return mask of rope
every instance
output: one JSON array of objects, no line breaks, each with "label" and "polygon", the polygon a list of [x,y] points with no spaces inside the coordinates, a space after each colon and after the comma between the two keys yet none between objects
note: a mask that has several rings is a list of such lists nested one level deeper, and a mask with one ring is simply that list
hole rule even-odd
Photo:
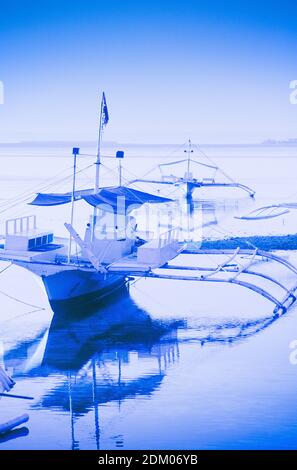
[{"label": "rope", "polygon": [[[116,170],[110,168],[103,164],[101,164],[103,167],[113,173],[117,174]],[[130,184],[132,182],[123,176],[123,180],[124,179],[126,184]],[[177,191],[179,189],[175,187],[172,191],[167,194],[169,195]],[[142,188],[138,185],[134,183],[133,183],[139,191]],[[132,176],[136,176],[137,175],[133,175],[133,173],[129,171],[129,172]],[[139,200],[142,204],[142,201],[140,197],[139,196]],[[128,190],[130,189],[126,186],[126,187]],[[150,172],[152,171],[151,169]],[[126,172],[126,169],[125,170]]]},{"label": "rope", "polygon": [[[37,306],[38,305],[31,304],[24,301],[4,292],[5,291],[0,290],[0,294],[1,294],[9,298],[27,306],[41,310],[45,310],[45,308]],[[1,270],[0,273],[1,274],[10,268],[14,264],[11,262]]]},{"label": "rope", "polygon": [[199,152],[213,165],[216,166],[219,171],[231,182],[236,184],[236,181],[232,178],[225,172],[219,167],[217,167],[217,166],[213,160],[196,144],[193,144],[193,145],[198,151]]},{"label": "rope", "polygon": [[[4,206],[6,205],[10,202],[14,202],[27,195],[28,194],[33,194],[38,190],[40,186],[38,185],[39,186],[34,187],[29,190],[23,192],[13,198],[10,199],[0,204],[0,206]],[[52,178],[53,180],[66,171],[70,170],[72,168],[70,167],[64,170],[63,170],[57,174]],[[49,183],[45,186],[40,188],[40,190],[45,189],[51,185],[51,183]]]},{"label": "rope", "polygon": [[[47,310],[44,308],[39,308],[37,309],[36,309],[26,312],[23,313],[15,316],[11,318],[9,318],[1,322],[2,323],[6,323],[16,319],[21,318],[27,315],[39,312],[43,310]],[[3,333],[2,327],[1,329],[1,333]]]},{"label": "rope", "polygon": [[[36,190],[29,190],[31,191],[24,192],[15,198],[13,198],[2,205],[2,207],[6,205],[7,207],[0,211],[0,215],[1,214],[24,202],[30,198],[36,193]],[[68,180],[72,178],[72,175],[69,175],[59,180],[51,182],[44,186],[40,187],[34,188],[38,188],[38,192],[43,191],[50,188],[51,187],[60,185]],[[93,166],[93,164],[82,169],[77,171],[77,175],[84,171]],[[63,170],[63,171],[57,174],[54,178],[55,178],[60,174],[65,172],[67,170]],[[11,204],[9,206],[9,203],[13,203]]]},{"label": "rope", "polygon": [[12,266],[12,262],[9,263],[9,264],[0,271],[0,275],[1,274],[11,267]]},{"label": "rope", "polygon": [[[12,320],[34,313],[46,310],[44,307],[36,306],[38,305],[31,304],[20,299],[5,292],[0,290],[0,294],[1,294],[8,298],[13,300],[26,306],[32,307],[34,309],[27,312],[25,312],[19,315],[17,315],[11,318],[9,318],[1,322],[1,324],[5,323]],[[14,263],[10,263],[10,264],[0,271],[0,275],[1,274],[11,267]],[[3,330],[1,327],[1,331],[3,334]]]},{"label": "rope", "polygon": [[5,296],[10,299],[15,300],[17,302],[30,307],[40,310],[47,310],[43,307],[40,307],[36,305],[32,304],[31,304],[20,299],[12,295],[8,294],[5,292],[1,290],[0,289],[0,294],[4,295]]}]

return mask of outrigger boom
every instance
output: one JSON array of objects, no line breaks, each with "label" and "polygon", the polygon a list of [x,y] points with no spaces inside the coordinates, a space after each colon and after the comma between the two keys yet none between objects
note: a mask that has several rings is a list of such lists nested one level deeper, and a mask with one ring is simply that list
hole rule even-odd
[{"label": "outrigger boom", "polygon": [[[215,267],[196,266],[174,265],[167,262],[162,265],[152,266],[140,264],[130,256],[120,262],[114,263],[107,268],[107,272],[120,273],[125,269],[126,274],[132,276],[141,276],[161,279],[203,282],[229,283],[244,287],[253,291],[270,301],[275,305],[273,312],[276,315],[280,315],[286,312],[296,300],[297,280],[297,271],[296,267],[286,260],[281,257],[266,251],[245,249],[227,250],[189,250],[186,246],[181,248],[178,254],[205,255],[228,255],[226,259]],[[269,275],[249,269],[254,264],[259,261],[259,258],[271,260],[283,265],[296,276],[294,287],[288,288],[276,279]],[[264,279],[274,285],[278,286],[285,294],[283,298],[278,299],[267,290],[260,287],[255,284],[238,278],[244,274],[252,277]],[[251,257],[246,264],[237,263],[230,265],[237,257],[242,255]],[[197,275],[179,274],[173,274],[174,271],[186,271],[195,272]],[[217,277],[216,275],[222,274],[226,277]],[[164,272],[159,272],[159,270],[164,270]],[[172,274],[167,274],[169,270]],[[154,271],[158,268],[158,272]]]},{"label": "outrigger boom", "polygon": [[[138,277],[173,280],[220,283],[227,283],[243,287],[255,292],[273,303],[275,307],[273,311],[275,315],[282,315],[296,301],[297,281],[297,267],[284,258],[273,253],[257,249],[239,249],[234,250],[202,249],[193,249],[189,245],[179,242],[179,229],[173,229],[167,232],[157,239],[153,239],[144,243],[135,249],[126,251],[126,246],[129,240],[105,239],[97,240],[99,251],[94,253],[94,246],[90,240],[82,240],[71,224],[64,224],[70,235],[81,249],[82,254],[78,259],[75,255],[69,258],[62,239],[53,239],[52,232],[40,233],[36,227],[35,216],[13,219],[7,222],[7,235],[4,248],[0,248],[0,259],[26,268],[42,276],[57,272],[78,270],[89,275],[99,273],[104,279]],[[252,268],[264,264],[258,261],[268,260],[282,266],[294,276],[293,285],[288,287],[269,273]],[[215,266],[173,264],[172,261],[180,255],[190,255],[194,258],[202,255],[224,257],[224,259]],[[44,248],[30,248],[33,239],[43,239],[47,239]],[[269,286],[260,287],[250,278],[264,280]],[[121,245],[123,250],[122,256],[114,256],[114,250]],[[277,295],[270,289],[275,287],[284,295]],[[15,228],[11,234],[10,229],[11,224]],[[242,257],[247,257],[247,262],[242,262]],[[28,224],[32,219],[32,230]],[[17,227],[22,227],[22,231],[17,231]]]},{"label": "outrigger boom", "polygon": [[213,179],[203,180],[199,181],[194,179],[188,180],[183,177],[170,180],[144,179],[135,179],[130,181],[129,184],[140,183],[160,184],[180,186],[184,184],[188,184],[189,188],[187,193],[188,197],[192,197],[193,190],[198,188],[209,187],[225,187],[242,189],[244,191],[249,194],[250,198],[255,196],[255,191],[247,186],[240,183],[235,182],[231,182],[227,183],[217,182]]},{"label": "outrigger boom", "polygon": [[[184,244],[178,243],[177,229],[173,229],[165,234],[167,238],[162,238],[148,242],[138,249],[138,253],[133,253],[104,267],[100,265],[99,270],[105,269],[105,273],[121,274],[125,273],[128,276],[137,276],[173,280],[182,280],[206,282],[221,282],[235,284],[249,289],[259,294],[270,301],[275,305],[274,313],[278,315],[285,313],[290,306],[296,301],[297,280],[297,268],[291,263],[285,259],[270,252],[257,249],[251,249],[221,250],[211,249],[191,250]],[[249,269],[254,264],[258,262],[259,258],[274,261],[282,265],[290,271],[296,276],[295,282],[292,288],[288,288],[276,279],[269,275]],[[226,259],[215,267],[175,265],[167,263],[181,254],[200,255],[228,255]],[[280,300],[266,290],[252,283],[237,279],[244,274],[261,278],[279,287],[286,295]],[[193,276],[155,272],[156,269],[170,271],[190,271],[203,274]],[[67,223],[66,227],[81,247],[85,247],[83,242],[71,226]],[[237,263],[234,265],[230,264],[240,255],[251,256],[246,264]],[[89,249],[90,261],[97,270],[94,260],[95,258]],[[233,274],[225,278],[214,277],[215,274],[223,274]]]}]

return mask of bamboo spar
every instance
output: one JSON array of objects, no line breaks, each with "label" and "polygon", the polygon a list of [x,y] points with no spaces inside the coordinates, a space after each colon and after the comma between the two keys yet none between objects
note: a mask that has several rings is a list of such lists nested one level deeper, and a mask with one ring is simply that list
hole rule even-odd
[{"label": "bamboo spar", "polygon": [[[97,153],[95,165],[96,165],[95,178],[94,187],[94,191],[95,195],[99,190],[100,184],[100,175],[101,155],[101,151],[102,129],[103,131],[102,125],[103,107],[104,93],[103,93],[101,102],[100,113],[99,129],[98,136],[98,140]],[[97,208],[95,205],[93,211],[92,233],[92,239],[94,238],[94,234],[95,230],[97,214]]]},{"label": "bamboo spar", "polygon": [[24,414],[16,418],[14,418],[2,424],[0,424],[0,434],[2,434],[10,431],[16,427],[29,421],[29,416],[28,414]]},{"label": "bamboo spar", "polygon": [[[28,414],[24,414],[22,415],[17,417],[7,421],[7,422],[0,424],[0,435],[8,432],[12,430],[16,427],[21,425],[21,424],[25,423],[29,420],[29,416]],[[15,383],[7,374],[4,369],[0,366],[0,392],[7,392],[11,390]]]},{"label": "bamboo spar", "polygon": [[15,383],[7,374],[1,366],[0,367],[0,391],[8,391],[13,387]]}]

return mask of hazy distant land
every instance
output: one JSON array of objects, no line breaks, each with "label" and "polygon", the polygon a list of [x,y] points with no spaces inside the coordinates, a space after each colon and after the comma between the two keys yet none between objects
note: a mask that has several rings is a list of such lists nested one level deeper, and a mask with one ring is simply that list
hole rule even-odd
[{"label": "hazy distant land", "polygon": [[[27,148],[42,147],[57,148],[72,147],[74,144],[82,147],[97,147],[97,141],[83,141],[85,140],[78,141],[56,140],[46,141],[28,141],[6,142],[0,142],[0,148]],[[254,143],[199,143],[199,146],[204,147],[257,147],[262,146],[266,147],[273,146],[297,146],[297,138],[290,138],[292,139],[283,140],[267,139],[262,142]],[[126,142],[106,141],[102,143],[104,147],[117,147],[123,146],[128,147],[137,147],[141,146],[146,147],[170,147],[174,148],[182,143],[138,143]]]}]

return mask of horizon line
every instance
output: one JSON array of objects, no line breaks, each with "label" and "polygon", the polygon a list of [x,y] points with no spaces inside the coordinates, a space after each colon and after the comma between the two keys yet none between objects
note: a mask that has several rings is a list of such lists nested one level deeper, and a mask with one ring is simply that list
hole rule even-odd
[{"label": "horizon line", "polygon": [[[281,140],[275,139],[266,139],[260,142],[240,142],[218,143],[212,143],[208,142],[202,143],[197,143],[193,142],[194,145],[203,146],[210,146],[214,147],[219,146],[264,146],[287,145],[297,145],[297,138],[292,138],[290,139]],[[58,145],[63,146],[73,146],[78,145],[77,140],[75,144],[73,140],[21,140],[17,141],[0,141],[0,147],[12,146],[34,146],[39,145],[54,146]],[[163,143],[131,142],[106,141],[102,142],[102,146],[145,146],[149,147],[160,146],[182,146],[187,144],[187,142],[182,143],[180,142]],[[97,142],[94,140],[79,140],[79,145],[97,146]]]}]

